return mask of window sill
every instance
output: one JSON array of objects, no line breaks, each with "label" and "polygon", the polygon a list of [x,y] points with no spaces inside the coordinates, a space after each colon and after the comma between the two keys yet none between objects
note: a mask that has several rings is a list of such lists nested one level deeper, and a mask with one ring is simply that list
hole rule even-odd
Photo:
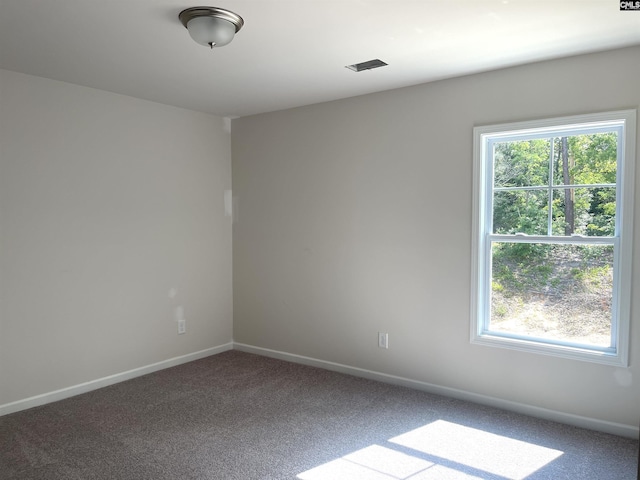
[{"label": "window sill", "polygon": [[553,356],[573,360],[584,361],[613,366],[618,367],[629,367],[628,362],[624,355],[619,352],[598,351],[589,349],[566,345],[559,345],[530,340],[506,337],[484,333],[486,334],[472,336],[471,343],[477,345],[496,347],[525,352]]}]

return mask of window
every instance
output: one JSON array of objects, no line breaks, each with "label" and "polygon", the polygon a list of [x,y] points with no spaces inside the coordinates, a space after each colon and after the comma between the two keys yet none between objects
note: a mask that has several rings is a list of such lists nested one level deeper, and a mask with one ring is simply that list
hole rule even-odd
[{"label": "window", "polygon": [[474,222],[471,342],[624,366],[628,366],[634,165],[636,110],[623,111],[474,128]]}]

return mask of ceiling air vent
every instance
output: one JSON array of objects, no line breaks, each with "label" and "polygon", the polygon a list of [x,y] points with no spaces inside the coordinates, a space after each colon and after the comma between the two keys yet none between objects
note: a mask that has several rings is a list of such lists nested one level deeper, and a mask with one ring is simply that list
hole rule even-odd
[{"label": "ceiling air vent", "polygon": [[368,61],[352,65],[348,65],[345,67],[356,72],[373,69],[378,67],[387,66],[388,64],[378,59]]}]

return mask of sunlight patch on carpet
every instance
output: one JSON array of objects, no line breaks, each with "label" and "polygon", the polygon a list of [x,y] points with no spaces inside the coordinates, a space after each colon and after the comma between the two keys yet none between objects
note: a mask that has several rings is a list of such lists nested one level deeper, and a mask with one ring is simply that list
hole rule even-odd
[{"label": "sunlight patch on carpet", "polygon": [[433,463],[419,458],[377,445],[372,445],[298,475],[300,480],[343,480],[352,479],[383,480],[411,478],[415,474],[434,465]]},{"label": "sunlight patch on carpet", "polygon": [[442,420],[438,420],[430,424],[393,438],[389,441],[408,448],[482,471],[498,475],[513,480],[522,480],[562,455],[561,451],[552,449]]},{"label": "sunlight patch on carpet", "polygon": [[439,420],[388,440],[390,446],[372,445],[316,467],[298,475],[299,480],[464,480],[483,479],[487,473],[509,480],[522,480],[562,455],[561,451],[442,420]]}]

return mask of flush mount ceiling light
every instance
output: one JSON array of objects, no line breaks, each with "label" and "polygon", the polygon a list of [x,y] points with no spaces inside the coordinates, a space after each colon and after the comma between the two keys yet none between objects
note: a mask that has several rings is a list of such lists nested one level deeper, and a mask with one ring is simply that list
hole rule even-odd
[{"label": "flush mount ceiling light", "polygon": [[212,48],[224,46],[232,41],[235,34],[241,29],[244,24],[244,20],[238,15],[230,11],[214,7],[194,7],[183,10],[178,16],[181,22],[189,32],[192,39],[199,44]]}]

